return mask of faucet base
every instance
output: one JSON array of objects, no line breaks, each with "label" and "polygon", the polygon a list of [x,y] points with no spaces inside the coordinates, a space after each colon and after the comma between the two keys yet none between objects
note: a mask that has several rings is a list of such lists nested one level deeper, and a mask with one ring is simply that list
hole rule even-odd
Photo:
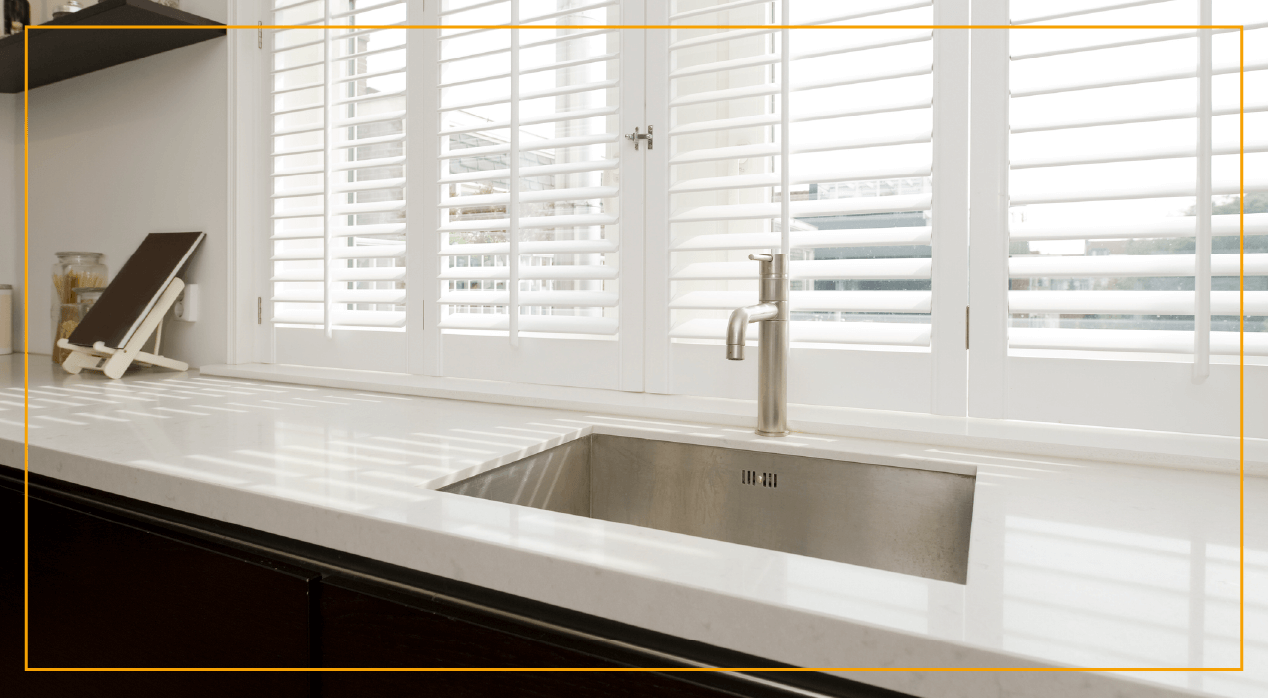
[{"label": "faucet base", "polygon": [[762,436],[775,437],[781,437],[790,435],[792,433],[790,431],[768,432],[757,429],[755,433]]}]

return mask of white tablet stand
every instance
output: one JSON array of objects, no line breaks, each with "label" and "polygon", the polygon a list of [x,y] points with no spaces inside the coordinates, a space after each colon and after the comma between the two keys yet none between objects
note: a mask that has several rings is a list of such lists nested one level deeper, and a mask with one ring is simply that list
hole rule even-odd
[{"label": "white tablet stand", "polygon": [[[99,370],[112,379],[119,379],[133,362],[181,371],[188,370],[188,364],[159,355],[163,319],[169,308],[174,304],[186,284],[179,278],[173,278],[130,338],[122,348],[110,348],[100,341],[95,342],[91,348],[70,344],[66,338],[58,339],[58,346],[71,352],[61,365],[70,374],[78,374],[82,369]],[[143,347],[153,334],[154,338],[153,352],[141,351]]]}]

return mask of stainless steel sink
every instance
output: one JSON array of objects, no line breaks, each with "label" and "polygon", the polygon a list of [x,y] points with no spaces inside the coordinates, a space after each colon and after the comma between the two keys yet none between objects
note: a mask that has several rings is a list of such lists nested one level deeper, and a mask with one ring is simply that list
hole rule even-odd
[{"label": "stainless steel sink", "polygon": [[646,527],[965,584],[975,477],[967,475],[605,435],[592,435],[447,486],[442,491],[547,510]]}]

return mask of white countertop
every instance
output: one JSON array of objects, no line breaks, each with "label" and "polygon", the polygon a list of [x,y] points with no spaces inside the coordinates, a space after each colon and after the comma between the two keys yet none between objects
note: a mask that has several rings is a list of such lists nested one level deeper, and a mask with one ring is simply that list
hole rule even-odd
[{"label": "white countertop", "polygon": [[[44,356],[31,355],[31,472],[743,652],[808,667],[1238,667],[1238,478],[1230,475],[931,445],[801,434],[782,439],[760,438],[738,427],[206,377],[193,373],[141,372],[114,383],[97,374],[65,375]],[[436,488],[593,432],[736,447],[977,474],[967,586],[438,492]],[[1245,672],[845,671],[844,676],[924,697],[1102,696],[1119,698],[1196,694],[1250,698],[1268,695],[1268,479],[1246,479]],[[22,464],[22,357],[0,359],[0,463]]]}]

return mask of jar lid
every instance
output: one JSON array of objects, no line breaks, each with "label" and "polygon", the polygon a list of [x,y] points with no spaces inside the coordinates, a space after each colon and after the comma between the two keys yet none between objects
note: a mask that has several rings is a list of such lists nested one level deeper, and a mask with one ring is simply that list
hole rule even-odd
[{"label": "jar lid", "polygon": [[60,252],[54,253],[58,256],[103,256],[105,253],[95,252]]}]

